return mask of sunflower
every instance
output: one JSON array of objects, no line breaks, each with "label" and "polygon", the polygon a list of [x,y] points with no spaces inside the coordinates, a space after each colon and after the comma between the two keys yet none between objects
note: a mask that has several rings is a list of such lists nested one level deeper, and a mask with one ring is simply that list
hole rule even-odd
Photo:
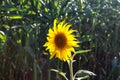
[{"label": "sunflower", "polygon": [[50,54],[50,59],[52,59],[54,57],[58,58],[63,61],[65,61],[72,58],[72,56],[71,52],[75,52],[75,51],[74,47],[78,47],[78,43],[76,38],[75,37],[72,33],[77,31],[75,30],[70,30],[68,29],[72,26],[70,25],[72,24],[66,23],[63,21],[57,24],[57,20],[56,19],[54,20],[53,29],[50,28],[47,35],[48,37],[47,36],[47,41],[44,45],[44,47],[47,47],[46,50],[49,50]]}]

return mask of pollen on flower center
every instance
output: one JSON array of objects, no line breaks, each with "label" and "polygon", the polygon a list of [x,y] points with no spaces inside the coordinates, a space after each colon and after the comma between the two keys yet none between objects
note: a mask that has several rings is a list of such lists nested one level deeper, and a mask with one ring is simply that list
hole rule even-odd
[{"label": "pollen on flower center", "polygon": [[60,33],[56,35],[54,41],[55,39],[55,45],[59,48],[61,49],[64,48],[67,42],[67,38],[66,37],[63,33]]}]

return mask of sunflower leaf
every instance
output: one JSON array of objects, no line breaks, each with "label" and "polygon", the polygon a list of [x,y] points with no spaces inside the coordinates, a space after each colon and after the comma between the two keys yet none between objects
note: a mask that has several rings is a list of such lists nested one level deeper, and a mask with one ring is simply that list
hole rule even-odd
[{"label": "sunflower leaf", "polygon": [[[93,73],[94,72],[88,71],[88,70],[79,70],[75,73],[74,77],[76,77],[77,76],[82,78],[81,76],[84,76],[83,79],[85,76],[89,76],[92,75],[95,76],[96,74]],[[87,77],[86,78],[87,78]]]},{"label": "sunflower leaf", "polygon": [[75,78],[78,80],[83,80],[89,78],[88,74],[87,76]]},{"label": "sunflower leaf", "polygon": [[68,80],[66,76],[66,73],[63,72],[55,69],[51,69],[51,71],[55,72],[62,76],[67,80]]},{"label": "sunflower leaf", "polygon": [[78,51],[74,52],[77,54],[78,54],[90,52],[92,50],[80,50]]}]

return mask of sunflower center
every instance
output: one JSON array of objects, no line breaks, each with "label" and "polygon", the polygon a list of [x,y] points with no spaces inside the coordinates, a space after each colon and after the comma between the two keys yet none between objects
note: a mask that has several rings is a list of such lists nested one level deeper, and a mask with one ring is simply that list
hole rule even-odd
[{"label": "sunflower center", "polygon": [[55,45],[59,48],[64,48],[67,42],[67,38],[66,37],[63,33],[60,33],[56,35],[55,38]]}]

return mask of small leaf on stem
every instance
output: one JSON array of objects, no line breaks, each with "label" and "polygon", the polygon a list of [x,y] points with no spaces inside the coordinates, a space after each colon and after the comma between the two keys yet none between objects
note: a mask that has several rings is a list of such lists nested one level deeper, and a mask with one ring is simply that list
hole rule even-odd
[{"label": "small leaf on stem", "polygon": [[66,73],[63,72],[55,69],[51,69],[51,71],[53,71],[64,77],[66,80],[68,80],[66,76]]}]

